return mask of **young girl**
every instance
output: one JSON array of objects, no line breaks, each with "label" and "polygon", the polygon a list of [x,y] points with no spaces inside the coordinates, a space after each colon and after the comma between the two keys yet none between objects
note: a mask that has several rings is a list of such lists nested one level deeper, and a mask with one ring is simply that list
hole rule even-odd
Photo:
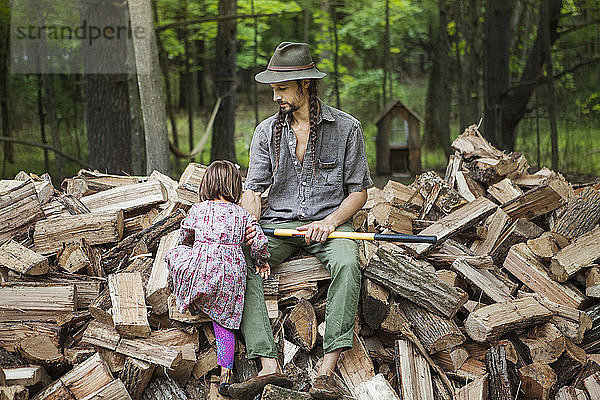
[{"label": "young girl", "polygon": [[241,176],[235,165],[228,161],[219,160],[211,163],[205,172],[199,187],[199,203],[194,204],[181,224],[178,245],[167,253],[166,259],[173,283],[178,309],[182,313],[189,309],[192,314],[202,311],[212,319],[217,345],[217,362],[221,367],[221,378],[219,390],[224,395],[231,383],[235,340],[232,329],[239,329],[244,303],[244,296],[246,281],[246,265],[241,246],[244,240],[246,227],[254,223],[257,227],[250,249],[251,256],[255,259],[257,271],[263,272],[268,266],[267,239],[255,220],[248,211],[237,205],[241,197],[242,189]]}]

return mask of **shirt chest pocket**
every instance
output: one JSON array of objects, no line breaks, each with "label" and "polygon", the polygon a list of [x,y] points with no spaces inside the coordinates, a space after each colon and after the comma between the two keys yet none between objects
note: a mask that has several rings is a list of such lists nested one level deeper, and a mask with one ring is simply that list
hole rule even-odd
[{"label": "shirt chest pocket", "polygon": [[317,186],[337,186],[341,185],[342,177],[342,173],[341,164],[337,158],[329,157],[322,157],[318,160],[317,167]]}]

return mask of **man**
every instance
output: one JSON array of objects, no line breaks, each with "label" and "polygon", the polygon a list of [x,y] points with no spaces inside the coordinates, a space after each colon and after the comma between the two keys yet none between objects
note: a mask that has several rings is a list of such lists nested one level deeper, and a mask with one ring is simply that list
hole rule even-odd
[{"label": "man", "polygon": [[[372,184],[367,164],[364,140],[360,122],[350,115],[322,103],[317,97],[316,81],[327,75],[316,69],[307,44],[284,42],[277,47],[266,70],[256,75],[256,81],[270,85],[273,91],[273,100],[279,104],[278,113],[260,123],[254,132],[250,152],[249,168],[242,198],[242,205],[258,218],[261,214],[261,193],[268,189],[268,207],[259,220],[264,227],[293,228],[306,232],[305,238],[269,238],[270,266],[277,265],[302,247],[315,256],[326,266],[332,277],[327,296],[325,333],[323,341],[324,357],[316,380],[309,392],[314,398],[335,399],[340,395],[332,377],[340,352],[353,346],[353,326],[359,298],[361,275],[359,267],[357,242],[347,239],[326,239],[333,230],[352,231],[352,226],[347,221],[363,206],[367,199],[366,188]],[[249,270],[241,329],[246,341],[246,348],[249,358],[261,357],[262,369],[258,377],[232,386],[231,395],[236,396],[251,387],[254,391],[281,378],[277,358],[277,353],[267,313],[261,279],[270,273],[269,266],[255,274],[247,256]]]}]

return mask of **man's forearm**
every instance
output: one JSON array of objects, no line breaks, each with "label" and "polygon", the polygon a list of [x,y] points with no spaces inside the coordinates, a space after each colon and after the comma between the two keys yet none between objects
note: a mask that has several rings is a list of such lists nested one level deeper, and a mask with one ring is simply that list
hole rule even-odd
[{"label": "man's forearm", "polygon": [[261,210],[261,197],[260,193],[247,190],[243,192],[241,200],[241,206],[249,212],[258,219],[260,218]]},{"label": "man's forearm", "polygon": [[350,193],[342,202],[338,208],[338,209],[324,219],[328,221],[335,225],[336,227],[346,222],[363,207],[367,199],[367,194],[366,190],[362,190],[364,191]]}]

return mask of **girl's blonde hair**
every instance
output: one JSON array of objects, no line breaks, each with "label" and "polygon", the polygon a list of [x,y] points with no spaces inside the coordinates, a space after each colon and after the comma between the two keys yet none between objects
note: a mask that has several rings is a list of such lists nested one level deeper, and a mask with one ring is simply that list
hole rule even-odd
[{"label": "girl's blonde hair", "polygon": [[204,174],[200,183],[198,192],[200,201],[215,200],[222,198],[230,202],[235,203],[239,203],[242,193],[242,184],[241,175],[237,167],[229,161],[225,160],[215,160],[209,165]]}]

